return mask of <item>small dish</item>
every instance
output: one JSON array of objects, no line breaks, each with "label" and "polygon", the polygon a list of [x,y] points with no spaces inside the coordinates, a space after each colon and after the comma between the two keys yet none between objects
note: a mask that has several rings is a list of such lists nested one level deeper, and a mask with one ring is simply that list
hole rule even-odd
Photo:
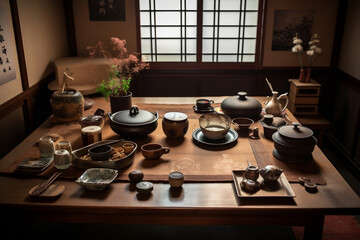
[{"label": "small dish", "polygon": [[193,109],[196,113],[207,113],[214,112],[214,107],[210,106],[209,108],[205,109],[198,109],[196,105],[195,106],[194,104]]},{"label": "small dish", "polygon": [[205,137],[200,128],[198,128],[194,130],[193,135],[192,135],[194,140],[200,143],[211,146],[222,146],[230,144],[236,141],[238,137],[238,135],[236,131],[231,128],[230,129],[225,137],[219,140],[212,140]]},{"label": "small dish", "polygon": [[118,175],[118,171],[116,170],[104,168],[91,168],[87,170],[75,181],[75,182],[85,187],[90,190],[102,190],[106,188],[117,176]]}]

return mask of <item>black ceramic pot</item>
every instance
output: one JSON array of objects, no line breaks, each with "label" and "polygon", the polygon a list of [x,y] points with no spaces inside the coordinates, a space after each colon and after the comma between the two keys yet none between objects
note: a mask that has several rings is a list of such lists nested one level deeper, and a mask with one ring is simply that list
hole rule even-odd
[{"label": "black ceramic pot", "polygon": [[238,92],[238,96],[229,97],[222,101],[221,106],[221,108],[224,113],[232,118],[241,117],[245,117],[250,118],[257,121],[259,118],[260,114],[262,110],[262,106],[260,102],[254,98],[250,97],[248,97],[246,92]]},{"label": "black ceramic pot", "polygon": [[312,160],[312,153],[317,142],[316,138],[313,135],[313,131],[305,126],[300,126],[300,123],[295,122],[291,125],[286,125],[279,128],[272,136],[274,142],[274,146],[273,155],[278,159],[285,162],[294,163],[302,163],[307,161]]},{"label": "black ceramic pot", "polygon": [[138,109],[137,106],[133,106],[129,110],[125,110],[119,111],[115,113],[107,113],[110,121],[110,126],[113,131],[122,136],[127,137],[142,137],[147,135],[155,131],[158,125],[157,121],[159,117],[158,112],[154,113],[147,111]]}]

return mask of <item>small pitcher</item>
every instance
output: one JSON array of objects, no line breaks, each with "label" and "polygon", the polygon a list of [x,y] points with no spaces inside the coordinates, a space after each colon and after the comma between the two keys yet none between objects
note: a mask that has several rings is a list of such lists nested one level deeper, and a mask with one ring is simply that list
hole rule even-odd
[{"label": "small pitcher", "polygon": [[[271,114],[274,116],[282,116],[283,111],[285,110],[288,104],[288,98],[287,93],[281,94],[278,98],[278,93],[277,91],[273,91],[272,93],[273,95],[271,99],[267,99],[266,103],[265,101],[265,106],[264,111],[265,109],[266,114]],[[282,99],[283,97],[286,101],[284,108],[280,103],[280,99]]]}]

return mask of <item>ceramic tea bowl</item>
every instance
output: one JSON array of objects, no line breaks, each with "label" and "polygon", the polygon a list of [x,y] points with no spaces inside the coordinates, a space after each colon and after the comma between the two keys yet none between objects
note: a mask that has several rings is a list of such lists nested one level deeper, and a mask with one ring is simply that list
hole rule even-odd
[{"label": "ceramic tea bowl", "polygon": [[224,138],[230,129],[231,123],[231,118],[228,116],[223,114],[215,113],[210,113],[208,114],[204,114],[199,118],[199,122],[200,128],[205,137],[212,140],[218,140]]},{"label": "ceramic tea bowl", "polygon": [[112,147],[108,145],[103,145],[99,146],[96,146],[89,149],[88,152],[93,160],[97,161],[101,161],[108,160],[110,155],[112,151]]},{"label": "ceramic tea bowl", "polygon": [[252,119],[244,117],[240,117],[232,119],[232,123],[234,127],[234,129],[239,133],[237,134],[245,135],[243,134],[248,134],[250,129],[248,128],[255,122]]}]

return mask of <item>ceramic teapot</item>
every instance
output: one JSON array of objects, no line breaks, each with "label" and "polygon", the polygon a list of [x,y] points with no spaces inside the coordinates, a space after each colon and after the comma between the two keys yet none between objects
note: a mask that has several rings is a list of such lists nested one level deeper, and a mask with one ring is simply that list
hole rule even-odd
[{"label": "ceramic teapot", "polygon": [[[288,104],[288,98],[287,93],[281,94],[278,98],[278,92],[276,91],[272,91],[273,96],[272,97],[269,101],[269,97],[265,103],[265,107],[264,109],[266,114],[271,114],[274,116],[282,116],[283,111],[285,110]],[[283,108],[282,105],[280,103],[281,98],[286,100],[285,106]]]},{"label": "ceramic teapot", "polygon": [[260,174],[264,180],[264,182],[268,184],[275,183],[278,179],[282,173],[283,171],[283,170],[273,165],[268,165],[263,168],[259,170]]}]

